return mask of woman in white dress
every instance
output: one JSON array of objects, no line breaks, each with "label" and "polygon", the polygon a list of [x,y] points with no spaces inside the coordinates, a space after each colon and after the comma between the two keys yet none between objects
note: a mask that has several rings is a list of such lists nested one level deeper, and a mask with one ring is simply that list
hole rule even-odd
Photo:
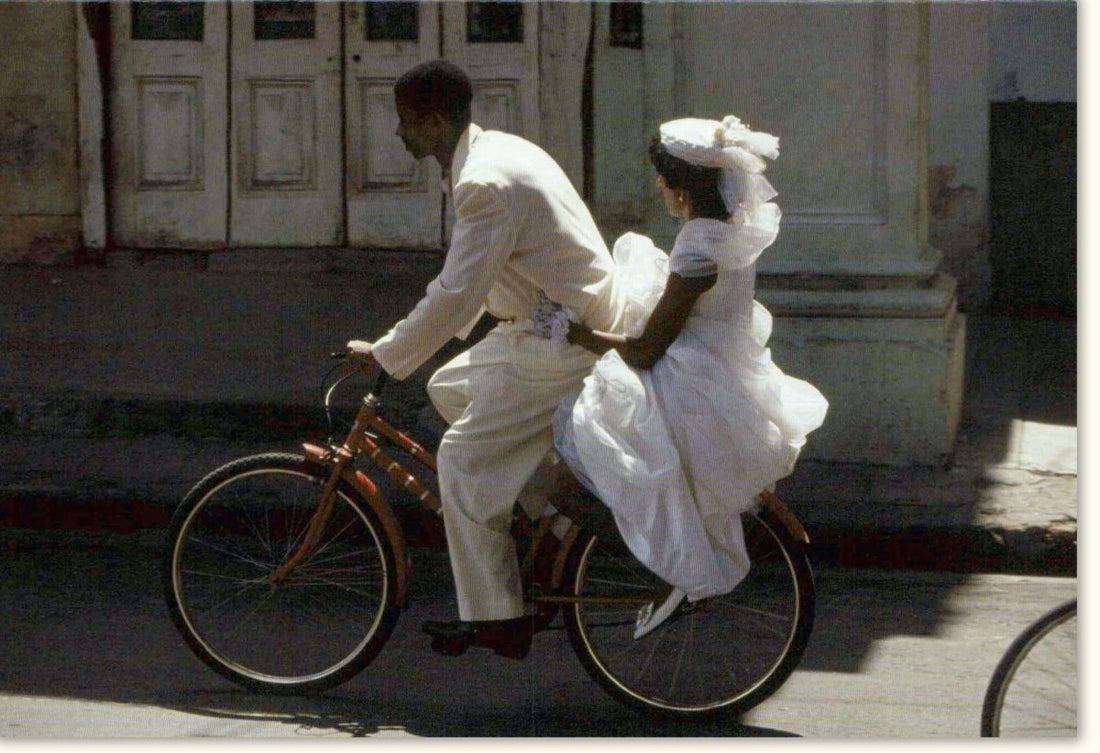
[{"label": "woman in white dress", "polygon": [[739,515],[752,507],[758,494],[791,472],[808,434],[823,423],[828,401],[810,383],[785,375],[772,361],[767,345],[772,325],[770,313],[754,299],[755,261],[778,234],[781,212],[771,199],[777,194],[763,175],[766,160],[778,157],[778,138],[751,130],[731,115],[723,120],[681,119],[663,124],[649,152],[668,212],[685,221],[667,258],[645,237],[628,232],[614,244],[617,293],[626,309],[626,336],[593,331],[569,320],[566,340],[602,355],[577,398],[562,404],[555,418],[556,449],[576,477],[612,510],[619,531],[635,557],[674,588],[666,599],[639,612],[637,638],[661,624],[684,598],[694,601],[732,591],[750,569]]}]

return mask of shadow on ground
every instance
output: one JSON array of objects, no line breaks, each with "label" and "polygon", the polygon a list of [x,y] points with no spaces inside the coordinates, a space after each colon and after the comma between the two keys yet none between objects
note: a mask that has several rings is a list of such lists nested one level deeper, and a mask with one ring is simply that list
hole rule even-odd
[{"label": "shadow on ground", "polygon": [[[532,659],[519,663],[478,654],[448,660],[431,654],[417,628],[423,618],[452,618],[449,573],[437,566],[417,576],[418,596],[380,657],[361,675],[331,694],[306,698],[270,698],[240,692],[197,661],[174,631],[163,604],[158,571],[162,531],[155,528],[121,534],[0,530],[0,550],[6,568],[0,586],[3,652],[0,658],[0,693],[154,705],[210,718],[215,725],[256,719],[292,726],[300,735],[402,733],[427,736],[787,736],[785,731],[742,725],[732,721],[685,725],[652,722],[617,705],[584,674],[561,631],[538,635]],[[972,329],[973,361],[961,431],[968,462],[1003,463],[1011,420],[1022,417],[1050,423],[1073,423],[1076,413],[1076,324],[1035,322],[1006,328],[1002,321],[989,320]],[[950,612],[943,587],[907,581],[897,584],[896,608],[861,613],[859,605],[864,585],[850,573],[841,583],[828,564],[899,565],[886,558],[876,563],[872,550],[839,552],[817,549],[820,558],[817,629],[801,668],[827,672],[858,673],[879,640],[896,635],[935,636]],[[952,569],[934,540],[910,529],[912,550],[940,569]],[[980,487],[971,503],[975,515],[983,503]],[[890,540],[876,539],[870,547],[890,547]],[[943,576],[962,584],[966,574]]]},{"label": "shadow on ground", "polygon": [[[379,657],[357,677],[327,694],[306,696],[269,696],[243,691],[212,672],[188,650],[170,622],[160,589],[157,540],[151,536],[122,536],[109,543],[93,543],[87,534],[66,542],[40,537],[8,538],[4,558],[9,570],[0,585],[4,645],[0,660],[0,694],[148,705],[209,718],[203,734],[226,734],[235,722],[288,725],[296,736],[403,734],[419,736],[553,737],[650,736],[787,736],[783,731],[743,725],[731,720],[685,724],[649,720],[619,705],[587,677],[576,658],[561,627],[538,635],[529,659],[519,663],[477,651],[452,659],[431,654],[428,639],[418,631],[423,619],[451,616],[454,607],[445,567],[427,562],[414,589],[415,596]],[[58,734],[64,737],[66,720],[57,719]]]}]

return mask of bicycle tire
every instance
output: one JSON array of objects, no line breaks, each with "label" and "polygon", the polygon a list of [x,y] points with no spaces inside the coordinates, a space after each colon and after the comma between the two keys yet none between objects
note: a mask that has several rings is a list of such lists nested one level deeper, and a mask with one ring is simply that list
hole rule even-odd
[{"label": "bicycle tire", "polygon": [[[573,648],[588,673],[606,692],[625,705],[647,715],[685,719],[739,716],[769,697],[785,682],[801,659],[814,626],[815,594],[812,570],[802,547],[767,510],[742,515],[752,564],[748,575],[731,593],[694,604],[685,601],[667,622],[637,642],[633,637],[637,610],[663,583],[632,556],[621,542],[605,546],[593,533],[582,533],[567,555],[562,586],[571,596],[589,599],[565,606],[565,625]],[[633,594],[640,598],[626,605],[600,604],[598,599],[623,597],[629,600]]]},{"label": "bicycle tire", "polygon": [[396,556],[379,518],[348,484],[340,483],[336,490],[334,511],[319,546],[278,586],[268,577],[296,545],[318,503],[327,471],[300,456],[277,453],[244,457],[215,470],[194,486],[173,515],[162,565],[162,584],[171,619],[191,650],[214,671],[247,689],[279,693],[302,693],[329,690],[356,675],[376,656],[392,631],[401,610],[396,600]]},{"label": "bicycle tire", "polygon": [[1077,736],[1077,672],[1076,627],[1077,602],[1074,598],[1050,610],[1026,628],[1010,645],[996,666],[984,696],[981,723],[981,737],[1032,737]]}]

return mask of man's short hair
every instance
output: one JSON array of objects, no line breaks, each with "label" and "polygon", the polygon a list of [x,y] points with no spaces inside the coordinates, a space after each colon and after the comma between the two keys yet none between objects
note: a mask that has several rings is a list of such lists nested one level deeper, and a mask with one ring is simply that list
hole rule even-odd
[{"label": "man's short hair", "polygon": [[440,113],[453,125],[462,128],[469,124],[471,117],[472,86],[468,75],[458,66],[443,59],[438,59],[419,64],[405,72],[394,85],[395,98],[414,110],[419,114]]}]

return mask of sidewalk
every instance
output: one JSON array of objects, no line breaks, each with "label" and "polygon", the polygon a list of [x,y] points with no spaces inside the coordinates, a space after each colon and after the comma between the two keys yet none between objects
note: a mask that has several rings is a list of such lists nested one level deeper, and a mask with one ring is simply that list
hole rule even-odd
[{"label": "sidewalk", "polygon": [[967,387],[955,456],[950,468],[893,468],[802,463],[780,487],[781,496],[791,500],[818,542],[835,560],[854,565],[888,564],[923,569],[1006,570],[1075,574],[1078,509],[1077,457],[1076,322],[1054,320],[969,316]]},{"label": "sidewalk", "polygon": [[[0,526],[128,531],[164,525],[169,509],[201,475],[228,460],[258,451],[294,450],[302,440],[325,441],[320,385],[329,352],[353,337],[375,337],[413,306],[442,261],[437,255],[336,251],[300,255],[276,252],[160,256],[148,261],[136,253],[113,254],[109,268],[0,269],[0,453]],[[817,557],[843,564],[915,568],[1076,573],[1076,325],[1072,322],[970,317],[968,387],[956,456],[950,468],[837,465],[804,460],[777,491],[809,528]],[[399,420],[413,426],[428,408],[422,385],[433,367],[449,356],[445,353],[387,392],[390,404],[405,408]]]}]

